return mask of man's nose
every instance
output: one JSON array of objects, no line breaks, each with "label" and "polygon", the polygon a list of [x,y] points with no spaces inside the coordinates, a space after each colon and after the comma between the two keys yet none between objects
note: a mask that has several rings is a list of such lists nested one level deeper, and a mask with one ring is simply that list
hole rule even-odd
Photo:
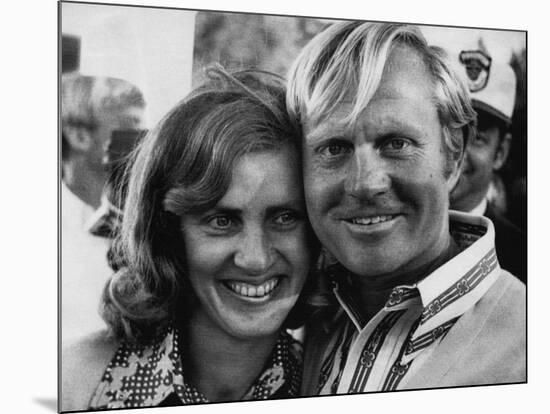
[{"label": "man's nose", "polygon": [[380,156],[375,149],[367,146],[358,146],[354,152],[347,175],[345,185],[346,192],[350,195],[357,198],[370,198],[384,194],[391,188],[391,179],[388,173],[386,163]]},{"label": "man's nose", "polygon": [[262,228],[249,228],[244,231],[241,238],[238,242],[237,249],[234,258],[235,265],[251,274],[261,274],[266,272],[272,265],[274,254],[272,244],[268,235]]}]

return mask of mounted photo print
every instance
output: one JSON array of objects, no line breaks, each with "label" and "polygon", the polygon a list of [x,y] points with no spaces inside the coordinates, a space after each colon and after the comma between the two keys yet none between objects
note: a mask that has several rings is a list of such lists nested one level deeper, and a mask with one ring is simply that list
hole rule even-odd
[{"label": "mounted photo print", "polygon": [[59,408],[63,413],[416,390],[526,383],[527,185],[526,31],[260,14],[62,1],[59,5],[60,279]]}]

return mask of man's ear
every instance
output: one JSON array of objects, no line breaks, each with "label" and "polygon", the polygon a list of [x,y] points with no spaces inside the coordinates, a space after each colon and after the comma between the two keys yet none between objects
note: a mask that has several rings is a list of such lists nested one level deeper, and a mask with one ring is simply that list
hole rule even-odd
[{"label": "man's ear", "polygon": [[493,162],[493,171],[499,170],[505,163],[507,159],[510,149],[512,135],[508,132],[501,137]]},{"label": "man's ear", "polygon": [[90,131],[84,127],[78,126],[69,126],[63,126],[63,133],[72,151],[81,152],[85,152],[89,150],[92,146],[93,142],[93,138]]},{"label": "man's ear", "polygon": [[457,129],[449,132],[453,135],[453,140],[457,145],[458,148],[450,153],[447,158],[448,165],[447,168],[447,181],[448,191],[451,192],[457,183],[461,173],[464,163],[466,151],[466,146],[469,139],[464,136],[465,132],[461,129]]}]

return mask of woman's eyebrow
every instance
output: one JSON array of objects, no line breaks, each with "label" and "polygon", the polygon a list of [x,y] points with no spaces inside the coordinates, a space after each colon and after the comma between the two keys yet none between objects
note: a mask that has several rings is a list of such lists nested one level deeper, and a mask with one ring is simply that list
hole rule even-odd
[{"label": "woman's eyebrow", "polygon": [[273,215],[280,212],[285,210],[289,210],[298,211],[302,209],[303,201],[296,199],[297,200],[292,200],[276,205],[271,206],[266,209],[266,212],[268,216]]},{"label": "woman's eyebrow", "polygon": [[228,206],[220,205],[218,204],[210,210],[210,211],[218,213],[222,213],[230,215],[238,216],[242,214],[242,209]]}]

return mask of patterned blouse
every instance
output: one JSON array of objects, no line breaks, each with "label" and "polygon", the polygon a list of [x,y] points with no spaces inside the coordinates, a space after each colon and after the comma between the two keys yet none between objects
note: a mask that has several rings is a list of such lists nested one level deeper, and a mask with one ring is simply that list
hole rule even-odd
[{"label": "patterned blouse", "polygon": [[[133,346],[126,343],[121,344],[106,369],[90,403],[90,409],[105,409],[181,405],[207,403],[207,399],[186,379],[182,368],[181,347],[181,333],[171,325],[162,336],[152,345],[145,347]],[[287,333],[283,331],[279,337],[273,352],[267,362],[263,372],[241,400],[260,400],[278,398],[289,398],[298,396],[302,372],[302,345]]]},{"label": "patterned blouse", "polygon": [[317,390],[319,394],[337,394],[376,391],[389,391],[403,388],[407,382],[429,357],[463,313],[472,307],[486,293],[498,276],[500,270],[494,247],[494,231],[491,223],[486,219],[452,212],[451,216],[450,231],[462,252],[441,266],[423,280],[411,286],[398,286],[392,290],[384,306],[370,321],[366,321],[353,299],[353,287],[350,283],[351,275],[343,266],[333,262],[325,266],[325,274],[332,283],[334,293],[341,307],[333,322],[329,341],[325,350]]}]

